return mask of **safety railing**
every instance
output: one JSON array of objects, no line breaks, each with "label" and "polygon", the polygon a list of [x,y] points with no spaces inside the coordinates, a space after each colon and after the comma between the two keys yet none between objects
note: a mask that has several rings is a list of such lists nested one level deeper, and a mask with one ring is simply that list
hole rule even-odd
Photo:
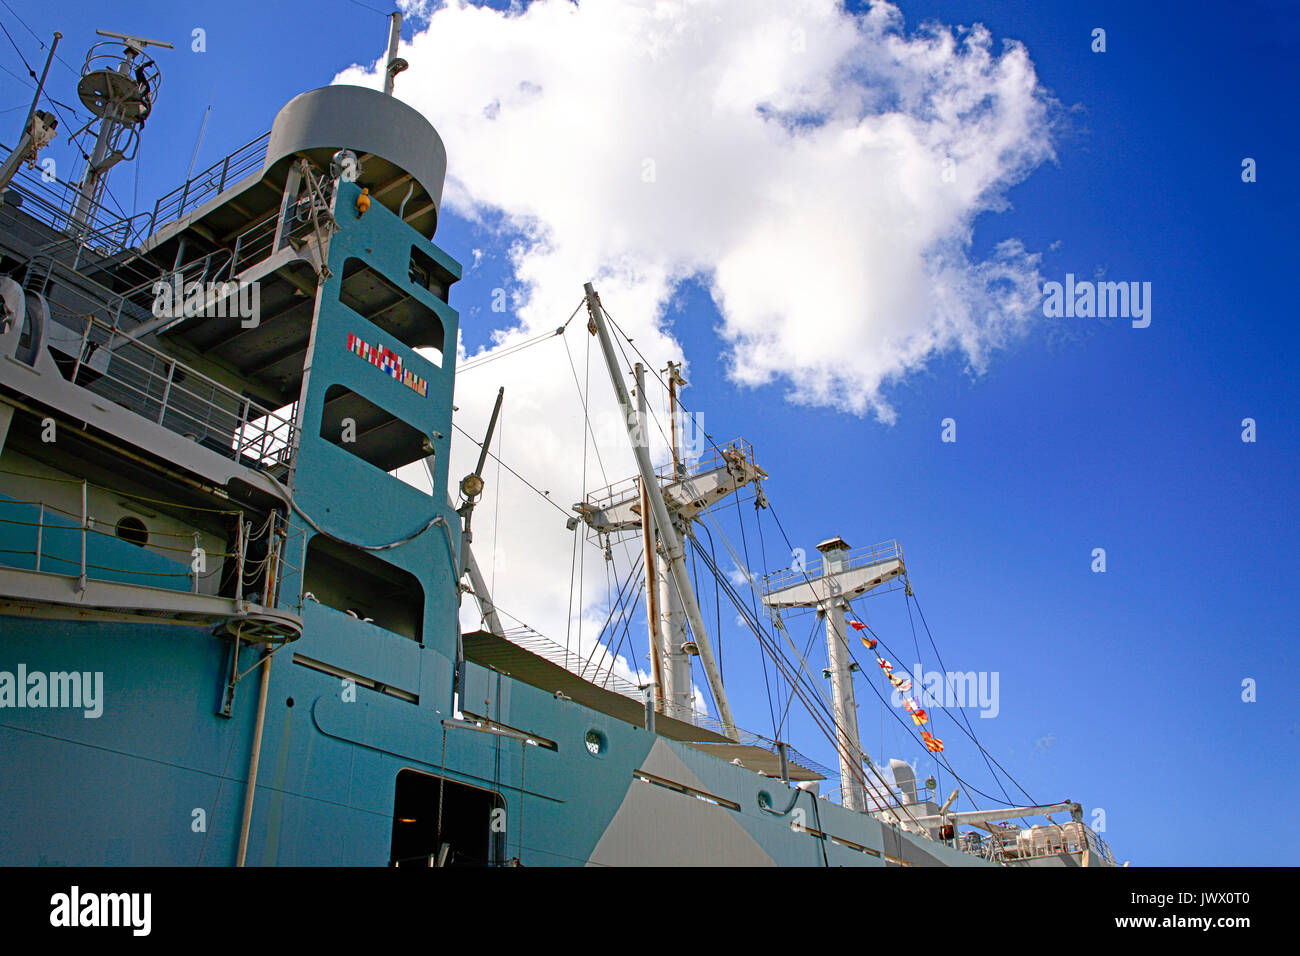
[{"label": "safety railing", "polygon": [[[684,461],[680,470],[675,462],[669,461],[654,470],[661,486],[666,486],[678,481],[697,477],[724,468],[734,467],[737,462],[745,462],[754,467],[753,449],[750,443],[742,439],[737,439],[721,446],[710,445],[708,450],[697,458]],[[640,478],[638,475],[611,484],[588,495],[585,503],[592,508],[601,509],[639,497]]]},{"label": "safety railing", "polygon": [[[637,684],[614,672],[612,665],[593,661],[592,655],[586,656],[557,644],[527,625],[505,630],[505,637],[513,643],[569,671],[586,681],[641,703],[645,702],[645,693]],[[688,710],[678,707],[665,715],[724,737],[730,736],[722,723],[718,718],[692,708]],[[777,754],[777,743],[759,734],[739,729],[732,741],[738,744],[759,747]],[[791,747],[786,747],[790,760],[829,779],[838,776],[836,772],[819,764]]]},{"label": "safety railing", "polygon": [[[45,171],[22,168],[15,174],[10,187],[21,195],[21,209],[57,231],[75,232],[74,241],[78,246],[90,248],[102,255],[113,255],[131,248],[162,226],[182,218],[225,190],[263,167],[270,135],[268,131],[199,172],[157,200],[153,209],[129,217],[111,213],[99,203],[91,210],[86,222],[74,229],[74,210],[79,197],[79,188]],[[0,150],[7,154],[10,149],[0,144]]]},{"label": "safety railing", "polygon": [[11,181],[9,190],[19,195],[18,208],[56,231],[71,233],[67,241],[74,249],[70,256],[77,259],[86,247],[103,256],[115,255],[137,244],[149,232],[150,214],[145,212],[130,217],[112,213],[98,203],[91,209],[84,223],[77,227],[74,221],[74,211],[79,195],[78,187],[62,180],[44,170],[34,170],[22,165]]},{"label": "safety railing", "polygon": [[1115,859],[1106,841],[1090,827],[1080,822],[1073,821],[1063,824],[1052,823],[1026,828],[1009,825],[1001,826],[977,840],[970,839],[974,834],[958,834],[957,847],[991,861],[1004,864],[1056,857],[1066,854],[1078,856],[1086,852],[1100,856],[1106,865],[1115,865]]},{"label": "safety railing", "polygon": [[270,131],[239,148],[188,179],[182,184],[158,199],[150,218],[150,233],[164,225],[181,218],[224,190],[262,167],[265,161]]},{"label": "safety railing", "polygon": [[295,446],[294,405],[275,412],[234,391],[160,351],[130,337],[94,317],[57,313],[51,308],[51,322],[67,330],[58,335],[64,351],[75,359],[68,376],[73,382],[214,451],[243,464],[266,469],[289,464]]},{"label": "safety railing", "polygon": [[[200,532],[166,532],[155,529],[138,532],[118,527],[113,521],[100,519],[89,509],[89,489],[98,487],[88,482],[24,475],[20,477],[44,482],[80,485],[80,511],[67,510],[44,499],[31,500],[0,495],[0,528],[6,529],[5,544],[21,544],[23,532],[9,533],[14,528],[30,528],[31,547],[0,547],[4,564],[38,572],[79,576],[83,587],[87,580],[110,580],[201,593],[204,581],[223,574],[226,558],[241,557],[238,553],[203,549]],[[91,558],[94,543],[105,539],[142,548],[133,561],[115,560],[113,564],[96,563]],[[242,512],[210,509],[215,514],[242,517]],[[113,494],[146,502],[150,500],[115,490]],[[20,556],[31,561],[17,561]]]},{"label": "safety railing", "polygon": [[[55,477],[4,469],[0,475],[38,498],[0,495],[0,565],[41,573],[78,576],[83,590],[88,580],[112,581],[193,593],[221,594],[241,604],[279,608],[281,585],[288,571],[302,575],[302,562],[296,565],[286,558],[297,537],[303,539],[302,555],[305,562],[305,531],[292,528],[284,514],[274,510],[257,523],[250,522],[243,511],[179,504],[77,479]],[[101,500],[106,494],[133,512],[147,513],[174,507],[206,515],[224,530],[215,534],[230,550],[207,548],[214,532],[170,531],[95,515],[91,505],[92,489]],[[79,499],[79,507],[71,511],[68,503]]]},{"label": "safety railing", "polygon": [[[878,544],[849,551],[841,556],[836,572],[883,563],[887,561],[903,559],[903,552],[895,539]],[[816,558],[808,559],[805,565],[799,565],[771,573],[763,578],[764,591],[768,593],[821,577],[824,572],[822,559],[819,554]]]},{"label": "safety railing", "polygon": [[[272,511],[258,526],[246,523],[241,516],[236,533],[236,556],[235,599],[271,607],[280,607],[281,587],[288,572],[294,572],[300,581],[295,609],[301,614],[304,591],[303,587],[307,537],[303,529],[293,529],[286,516],[278,511]],[[301,539],[302,553],[298,564],[293,564],[289,559],[295,539]]]}]

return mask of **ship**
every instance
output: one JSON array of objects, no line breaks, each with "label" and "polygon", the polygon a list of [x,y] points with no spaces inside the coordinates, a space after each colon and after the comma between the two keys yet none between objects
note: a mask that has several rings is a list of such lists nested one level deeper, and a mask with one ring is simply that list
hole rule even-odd
[{"label": "ship", "polygon": [[[1075,801],[959,809],[960,786],[945,795],[903,759],[875,760],[861,748],[857,689],[880,678],[905,695],[912,684],[852,602],[890,588],[914,593],[897,541],[855,549],[839,536],[820,543],[818,560],[771,572],[741,568],[738,586],[696,534],[740,496],[766,509],[765,473],[748,441],[713,442],[687,456],[677,439],[679,366],[656,370],[622,334],[588,281],[565,334],[588,335],[610,378],[638,470],[573,505],[565,524],[573,534],[635,556],[618,609],[624,628],[638,620],[650,678],[616,667],[610,626],[600,660],[516,622],[508,627],[473,550],[473,509],[484,497],[495,410],[471,473],[451,475],[460,263],[435,243],[448,158],[436,128],[395,94],[400,14],[393,15],[383,90],[337,84],[307,91],[282,106],[269,131],[225,155],[131,217],[104,202],[111,169],[133,158],[159,95],[163,42],[104,30],[84,58],[76,86],[94,144],[79,182],[63,182],[38,163],[60,120],[41,106],[46,74],[0,174],[0,855],[4,866],[1116,866],[1112,853]],[[837,767],[822,766],[790,742],[737,728],[687,555],[733,591],[753,636],[823,731]],[[651,455],[648,375],[671,393],[669,455]],[[808,662],[784,626],[794,612],[825,623],[826,667]],[[904,695],[895,714],[927,754],[943,755],[923,701]],[[414,467],[427,475],[427,489],[396,474]],[[467,604],[481,625],[461,627]]]}]

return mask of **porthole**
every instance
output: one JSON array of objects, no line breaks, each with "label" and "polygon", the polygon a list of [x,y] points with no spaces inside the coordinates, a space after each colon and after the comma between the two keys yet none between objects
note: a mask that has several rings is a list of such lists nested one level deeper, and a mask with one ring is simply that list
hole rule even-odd
[{"label": "porthole", "polygon": [[601,756],[607,751],[607,742],[605,737],[599,730],[591,729],[586,733],[585,740],[585,746],[589,753],[594,756]]},{"label": "porthole", "polygon": [[766,791],[759,791],[757,795],[757,800],[758,806],[762,809],[770,809],[772,806],[772,796]]},{"label": "porthole", "polygon": [[125,516],[116,523],[115,532],[118,538],[143,548],[147,545],[149,536],[147,528],[141,519],[132,516]]}]

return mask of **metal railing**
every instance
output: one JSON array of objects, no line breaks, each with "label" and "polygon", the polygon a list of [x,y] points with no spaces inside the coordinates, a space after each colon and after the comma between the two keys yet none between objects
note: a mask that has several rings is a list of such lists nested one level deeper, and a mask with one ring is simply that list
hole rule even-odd
[{"label": "metal railing", "polygon": [[1114,857],[1106,841],[1090,827],[1080,822],[1071,821],[1065,824],[1051,823],[1030,828],[1011,826],[986,834],[979,834],[980,840],[971,840],[972,833],[957,834],[957,847],[990,861],[1005,864],[1059,856],[1063,854],[1079,855],[1086,851],[1101,857],[1107,865],[1116,865]]},{"label": "metal railing", "polygon": [[[43,171],[31,170],[22,165],[8,188],[21,196],[19,209],[58,232],[74,231],[73,213],[80,194],[78,187]],[[75,231],[72,242],[106,256],[117,254],[136,245],[150,230],[151,217],[147,212],[128,217],[112,213],[97,203],[91,210],[86,223]]]},{"label": "metal railing", "polygon": [[[579,653],[559,645],[527,625],[504,630],[507,640],[569,671],[585,681],[644,704],[645,694],[637,684],[615,673],[612,666],[593,662]],[[717,718],[693,709],[675,708],[665,715],[724,737],[729,736],[722,722]],[[759,747],[777,754],[777,743],[762,735],[737,728],[736,736],[731,738],[737,744]],[[790,760],[818,773],[829,780],[838,777],[838,772],[821,765],[791,747],[786,747]]]},{"label": "metal railing", "polygon": [[273,411],[95,318],[56,312],[51,308],[51,322],[73,333],[63,338],[67,346],[75,343],[75,359],[68,378],[77,384],[239,463],[267,469],[289,464],[295,447],[295,405]]},{"label": "metal railing", "polygon": [[[697,477],[725,467],[732,467],[734,462],[743,461],[755,468],[752,445],[743,439],[739,438],[721,446],[712,446],[700,457],[681,461],[682,471],[678,470],[677,464],[670,460],[657,468],[655,474],[662,486]],[[623,501],[632,500],[639,496],[640,475],[630,477],[593,492],[586,497],[585,503],[594,508],[606,508]]]},{"label": "metal railing", "polygon": [[643,699],[643,694],[638,685],[616,674],[611,666],[594,662],[580,653],[558,645],[530,627],[524,625],[505,630],[505,636],[509,641],[593,684],[639,701]]},{"label": "metal railing", "polygon": [[[171,590],[232,595],[238,606],[279,607],[281,586],[288,570],[302,576],[302,566],[292,564],[286,557],[296,537],[307,538],[302,529],[294,530],[284,514],[274,510],[255,526],[240,509],[196,508],[85,481],[2,469],[0,475],[36,483],[42,497],[35,500],[0,494],[0,531],[12,527],[32,529],[33,547],[0,547],[0,565],[42,573],[79,576],[82,591],[88,580],[118,581]],[[110,495],[114,500],[129,499],[146,508],[171,507],[206,513],[229,528],[227,540],[233,551],[211,550],[201,547],[202,533],[196,530],[166,531],[155,528],[122,529],[119,523],[99,518],[90,511],[90,489]],[[91,542],[101,539],[130,544],[151,556],[145,562],[175,561],[177,568],[165,570],[123,566],[131,562],[118,559],[111,566],[90,561]],[[76,512],[52,503],[50,498],[66,499],[79,496],[80,507]],[[21,544],[22,532],[0,536],[4,544]],[[72,496],[46,487],[53,485],[75,486]],[[216,586],[204,590],[200,583],[216,577]],[[122,551],[108,551],[108,557],[120,557]],[[296,609],[301,613],[301,588]]]},{"label": "metal railing", "polygon": [[[157,200],[152,210],[127,217],[111,213],[99,203],[92,209],[87,224],[74,230],[73,215],[79,195],[79,188],[43,171],[39,172],[21,167],[9,186],[21,195],[21,209],[61,233],[75,231],[74,241],[103,255],[115,255],[135,246],[162,226],[184,217],[210,199],[260,169],[265,161],[270,135],[269,131],[196,174]],[[0,150],[10,151],[0,143]]]},{"label": "metal railing", "polygon": [[[894,560],[903,560],[903,552],[895,539],[878,544],[848,551],[841,556],[841,563],[836,571],[850,570]],[[809,558],[806,567],[794,567],[774,572],[763,577],[764,591],[769,593],[807,581],[815,581],[824,574],[822,557],[818,554],[816,558]]]},{"label": "metal railing", "polygon": [[[92,563],[88,556],[92,536],[117,541],[125,539],[112,522],[99,519],[89,511],[88,492],[91,483],[22,475],[26,478],[80,485],[80,511],[72,512],[44,500],[32,500],[0,496],[0,527],[31,527],[34,539],[32,548],[0,548],[0,555],[32,557],[30,571],[63,575],[78,574],[83,591],[87,580],[114,580],[125,576],[144,579],[147,586],[201,593],[201,581],[223,574],[225,558],[237,557],[242,564],[243,554],[239,552],[209,551],[199,548],[199,532],[164,532],[154,529],[147,532],[147,551],[167,553],[156,556],[175,561],[182,568],[188,565],[188,570],[167,571],[125,567],[119,562],[109,565]],[[21,511],[35,508],[35,521],[24,520]],[[76,547],[68,549],[67,533],[76,533]],[[213,511],[220,514],[243,517],[239,511]],[[19,566],[11,560],[3,560],[8,567]],[[152,583],[154,579],[163,579],[163,583]],[[158,538],[166,539],[167,543],[159,543]],[[246,547],[247,539],[240,539]],[[69,556],[69,549],[77,556]]]},{"label": "metal railing", "polygon": [[42,292],[54,281],[58,294],[48,300],[50,327],[47,331],[47,350],[63,353],[65,376],[75,383],[235,461],[267,469],[289,464],[295,447],[294,405],[277,410],[269,409],[122,331],[121,318],[129,314],[133,326],[154,316],[124,294],[112,292],[51,259],[41,269],[33,262],[26,286]]},{"label": "metal railing", "polygon": [[157,200],[149,221],[150,234],[161,226],[181,218],[224,190],[262,167],[265,161],[270,135],[269,131],[191,177],[185,182]]}]

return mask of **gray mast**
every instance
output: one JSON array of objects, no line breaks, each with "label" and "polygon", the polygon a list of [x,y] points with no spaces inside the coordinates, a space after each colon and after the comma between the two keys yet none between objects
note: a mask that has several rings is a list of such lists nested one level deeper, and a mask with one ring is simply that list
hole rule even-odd
[{"label": "gray mast", "polygon": [[89,231],[105,185],[108,171],[120,161],[133,159],[138,145],[139,131],[150,113],[157,93],[160,77],[157,65],[143,52],[146,45],[174,49],[170,43],[101,30],[97,34],[121,41],[122,54],[113,54],[104,48],[118,46],[110,42],[101,42],[92,47],[87,56],[78,85],[79,97],[88,110],[100,120],[96,141],[80,185],[72,220],[74,230]]},{"label": "gray mast", "polygon": [[[657,558],[655,571],[660,593],[658,605],[662,616],[660,629],[663,639],[666,714],[689,720],[694,707],[691,683],[692,652],[697,646],[689,642],[684,606],[672,580],[665,553],[661,545]],[[674,477],[680,480],[686,476],[686,469],[679,452],[676,392],[677,386],[687,384],[678,372],[679,365],[669,362],[666,371],[669,385],[671,450]],[[680,535],[684,528],[675,524],[675,529]]]},{"label": "gray mast", "polygon": [[652,467],[645,441],[637,434],[635,413],[620,374],[598,296],[592,284],[588,282],[584,286],[590,319],[589,330],[598,337],[612,383],[628,430],[643,486],[653,492],[648,495],[652,513],[686,617],[689,622],[719,713],[726,734],[734,739],[737,733],[718,668],[711,649],[700,610],[691,585],[681,541],[672,522],[657,478]]},{"label": "gray mast", "polygon": [[[663,636],[665,699],[665,712],[670,716],[689,721],[694,708],[691,678],[693,651],[698,649],[698,642],[693,644],[689,639],[685,607],[674,581],[666,554],[661,546],[656,562],[656,575],[659,593],[660,632]],[[680,535],[681,528],[674,526],[674,530]]]},{"label": "gray mast", "polygon": [[406,60],[397,56],[403,16],[400,12],[390,14],[390,25],[389,42],[386,60],[384,86],[383,91],[385,95],[393,95],[396,75],[406,70],[409,65]]}]

